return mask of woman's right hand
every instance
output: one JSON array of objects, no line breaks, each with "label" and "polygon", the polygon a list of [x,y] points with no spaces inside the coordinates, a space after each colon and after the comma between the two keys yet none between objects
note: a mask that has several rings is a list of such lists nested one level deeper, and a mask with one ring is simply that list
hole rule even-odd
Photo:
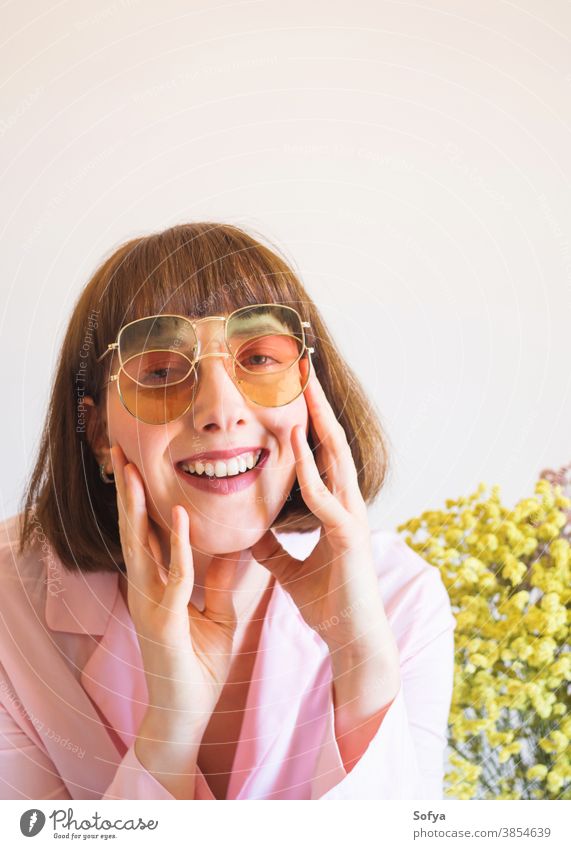
[{"label": "woman's right hand", "polygon": [[194,571],[187,510],[181,505],[173,506],[169,568],[165,569],[158,540],[148,518],[144,486],[136,465],[128,462],[120,446],[115,444],[112,451],[118,503],[120,538],[127,574],[129,611],[137,633],[148,687],[149,703],[146,719],[155,728],[160,728],[162,741],[200,740],[216,705],[229,671],[236,620],[233,596],[240,551],[212,559],[205,577],[205,607],[201,613],[190,601],[194,583]]}]

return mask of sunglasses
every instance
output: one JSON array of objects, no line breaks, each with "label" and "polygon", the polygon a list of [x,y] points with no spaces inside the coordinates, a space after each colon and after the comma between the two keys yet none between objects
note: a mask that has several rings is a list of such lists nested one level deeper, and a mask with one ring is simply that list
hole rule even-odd
[{"label": "sunglasses", "polygon": [[[228,316],[210,316],[193,321],[184,316],[165,314],[143,317],[121,327],[117,338],[95,362],[100,362],[111,350],[117,350],[120,367],[108,382],[116,382],[121,402],[127,411],[143,423],[162,424],[176,420],[189,410],[194,400],[198,383],[198,363],[200,359],[215,356],[223,357],[227,372],[241,393],[248,400],[263,407],[279,407],[289,404],[303,392],[309,380],[313,347],[306,347],[305,328],[311,327],[293,307],[270,303],[247,306],[237,309]],[[205,321],[224,321],[225,351],[201,354],[201,346],[195,328]]]}]

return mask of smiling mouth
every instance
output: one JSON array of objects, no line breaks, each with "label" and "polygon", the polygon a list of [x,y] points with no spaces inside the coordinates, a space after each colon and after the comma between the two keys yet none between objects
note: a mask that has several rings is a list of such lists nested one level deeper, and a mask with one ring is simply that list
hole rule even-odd
[{"label": "smiling mouth", "polygon": [[191,463],[182,462],[177,464],[180,470],[186,475],[199,479],[229,479],[241,477],[256,468],[269,453],[267,449],[262,448],[255,452],[250,452],[225,460],[216,460]]}]

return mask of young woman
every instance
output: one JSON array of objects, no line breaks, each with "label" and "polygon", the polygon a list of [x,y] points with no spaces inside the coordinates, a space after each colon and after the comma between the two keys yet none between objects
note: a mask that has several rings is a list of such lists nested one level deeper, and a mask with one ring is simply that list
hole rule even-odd
[{"label": "young woman", "polygon": [[279,255],[236,226],[208,222],[182,225],[122,244],[98,269],[76,303],[62,348],[42,440],[21,513],[3,523],[0,554],[0,794],[3,798],[64,799],[288,799],[441,798],[447,725],[452,689],[454,619],[440,574],[393,533],[370,530],[366,509],[380,491],[387,471],[387,443],[380,422],[298,278]]}]

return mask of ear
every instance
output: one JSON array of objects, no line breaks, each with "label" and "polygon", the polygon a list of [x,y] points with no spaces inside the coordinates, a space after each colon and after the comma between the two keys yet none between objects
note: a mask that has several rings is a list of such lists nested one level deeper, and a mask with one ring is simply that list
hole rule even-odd
[{"label": "ear", "polygon": [[97,405],[91,396],[85,395],[82,400],[87,410],[86,435],[87,441],[99,466],[103,463],[106,474],[113,475],[113,470],[107,426],[106,414],[102,405]]}]

